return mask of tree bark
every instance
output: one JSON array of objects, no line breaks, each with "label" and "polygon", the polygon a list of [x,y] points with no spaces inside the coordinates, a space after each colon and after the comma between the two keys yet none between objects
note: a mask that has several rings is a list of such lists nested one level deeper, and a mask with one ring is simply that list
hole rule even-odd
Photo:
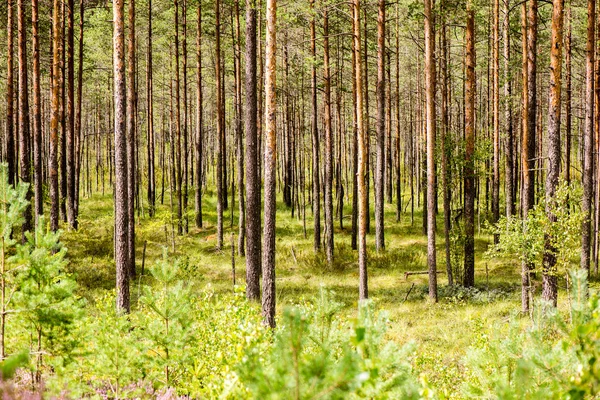
[{"label": "tree bark", "polygon": [[129,0],[128,18],[129,32],[127,55],[127,66],[126,123],[127,147],[127,160],[128,164],[127,173],[127,202],[128,210],[127,214],[128,224],[127,241],[128,239],[128,268],[131,279],[135,278],[136,273],[135,268],[135,204],[136,182],[135,146],[136,140],[136,102],[135,73],[136,69],[135,62],[135,0]]},{"label": "tree bark", "polygon": [[41,78],[40,67],[40,50],[38,24],[39,12],[38,0],[32,0],[32,36],[33,58],[33,98],[34,102],[33,113],[34,147],[33,151],[34,169],[34,189],[35,194],[34,208],[36,223],[41,215],[43,215],[43,187],[42,164],[43,143],[42,142],[42,124],[41,93],[40,82]]},{"label": "tree bark", "polygon": [[128,313],[130,309],[128,249],[128,185],[127,139],[126,120],[126,94],[125,47],[124,0],[113,0],[113,24],[114,28],[113,45],[114,75],[114,101],[115,113],[114,117],[115,163],[115,251],[117,298],[116,306],[118,311]]},{"label": "tree bark", "polygon": [[148,0],[148,40],[146,80],[147,98],[147,140],[148,174],[148,186],[147,197],[149,205],[149,216],[153,217],[155,213],[156,190],[155,165],[155,144],[154,121],[153,92],[153,44],[152,35],[153,31],[152,24],[152,0]]},{"label": "tree bark", "polygon": [[[564,0],[553,0],[550,64],[550,82],[548,128],[548,164],[546,178],[546,213],[550,221],[556,222],[554,211],[556,204],[556,193],[560,171],[560,149],[561,87],[562,54],[563,44],[563,22]],[[556,308],[558,292],[558,278],[556,268],[556,249],[553,242],[555,238],[550,235],[545,236],[545,250],[543,258],[543,281],[542,296],[545,301],[550,301]]]},{"label": "tree bark", "polygon": [[265,75],[265,158],[264,163],[265,167],[264,232],[264,244],[262,257],[263,267],[263,288],[262,311],[265,324],[272,328],[275,328],[275,309],[276,303],[275,280],[275,235],[276,213],[276,194],[275,190],[276,180],[276,158],[277,154],[276,139],[276,28],[277,6],[276,0],[267,0],[266,9],[266,52]]},{"label": "tree bark", "polygon": [[[32,182],[31,176],[30,157],[30,140],[28,86],[27,42],[26,10],[24,0],[17,0],[18,45],[18,81],[19,85],[18,104],[18,122],[20,177],[21,181],[28,184]],[[29,204],[25,207],[23,214],[24,220],[22,224],[22,242],[26,241],[25,233],[33,229],[32,206],[31,207],[32,191],[30,184],[27,190],[26,198]]]},{"label": "tree bark", "polygon": [[59,133],[60,105],[60,95],[61,77],[60,66],[61,50],[60,46],[62,33],[61,5],[59,0],[54,0],[53,5],[53,16],[52,21],[53,43],[52,50],[53,54],[52,63],[51,113],[49,143],[49,195],[51,203],[50,214],[50,227],[53,232],[57,232],[59,225],[59,192],[58,171]]},{"label": "tree bark", "polygon": [[384,232],[384,204],[385,156],[385,84],[385,0],[378,0],[377,39],[377,141],[375,187],[375,239],[377,252],[385,249]]},{"label": "tree bark", "polygon": [[13,6],[13,0],[7,0],[7,72],[6,95],[6,158],[8,166],[8,180],[11,185],[15,183],[16,168],[15,151],[14,107],[14,79],[13,58],[14,48],[13,35],[14,37],[13,28],[14,21]]},{"label": "tree bark", "polygon": [[220,0],[215,0],[215,74],[216,90],[217,128],[216,134],[217,136],[217,190],[217,243],[216,247],[219,251],[223,245],[223,219],[224,197],[223,192],[226,188],[224,180],[223,159],[226,155],[224,153],[224,144],[223,144],[225,132],[223,111],[221,62],[220,19]]},{"label": "tree bark", "polygon": [[431,0],[424,0],[425,10],[425,79],[426,105],[426,141],[427,153],[426,157],[427,169],[427,258],[429,277],[429,297],[431,301],[437,302],[437,277],[436,254],[436,225],[435,202],[436,193],[435,186],[436,182],[435,159],[436,114],[435,105],[435,88],[436,84],[435,80],[436,74],[435,70],[434,47],[435,39]]},{"label": "tree bark", "polygon": [[246,145],[245,149],[246,179],[246,199],[247,203],[246,212],[246,295],[248,299],[258,301],[260,297],[261,251],[261,220],[260,216],[261,210],[260,198],[261,182],[258,169],[259,147],[257,133],[258,128],[257,107],[257,13],[256,0],[246,0],[246,13],[245,86],[246,90],[245,103],[245,123]]},{"label": "tree bark", "polygon": [[587,0],[587,31],[586,54],[586,73],[585,96],[585,123],[583,137],[583,156],[582,169],[583,187],[582,210],[584,214],[584,220],[582,223],[582,233],[581,268],[590,271],[591,221],[591,216],[593,188],[593,158],[594,114],[594,78],[595,36],[596,6],[595,0]]},{"label": "tree bark", "polygon": [[505,159],[506,163],[505,182],[506,212],[506,216],[511,218],[515,213],[515,189],[513,184],[515,179],[514,152],[514,136],[512,116],[512,80],[510,74],[510,41],[509,6],[510,0],[503,0],[503,7],[504,18],[503,23],[503,47],[504,69],[503,77],[504,79],[504,112],[506,136],[506,154]]},{"label": "tree bark", "polygon": [[[499,101],[499,71],[500,65],[499,61],[500,39],[499,35],[500,31],[500,9],[499,4],[500,0],[494,0],[493,7],[493,33],[492,60],[492,108],[493,130],[493,168],[492,191],[492,223],[497,223],[500,216],[500,115],[499,110],[500,106]],[[499,243],[499,234],[494,235],[494,243]]]},{"label": "tree bark", "polygon": [[476,189],[475,186],[474,152],[475,148],[475,97],[476,93],[475,70],[476,57],[475,52],[475,40],[474,11],[469,0],[467,7],[466,52],[466,83],[465,106],[465,139],[466,145],[464,175],[464,219],[465,233],[464,256],[464,276],[463,285],[469,287],[474,285],[474,234],[475,214],[474,210],[475,194]]},{"label": "tree bark", "polygon": [[325,246],[327,261],[330,265],[333,261],[334,238],[333,227],[333,148],[332,127],[331,104],[331,80],[329,58],[329,20],[327,6],[323,10],[323,26],[324,36],[323,40],[324,50],[324,61],[323,65],[324,71],[324,112],[325,160],[324,209],[325,213]]},{"label": "tree bark", "polygon": [[203,102],[202,49],[202,2],[198,2],[197,15],[197,32],[196,51],[197,73],[197,97],[196,120],[196,167],[195,198],[195,219],[196,227],[200,229],[203,225],[202,206],[202,180],[204,132],[203,109]]},{"label": "tree bark", "polygon": [[310,0],[310,4],[313,15],[310,23],[311,45],[311,53],[313,61],[311,68],[311,101],[312,107],[311,120],[312,142],[312,173],[313,171],[312,187],[313,203],[312,201],[314,226],[313,245],[315,252],[321,251],[321,226],[320,195],[320,181],[319,177],[320,165],[320,150],[318,126],[317,82],[316,61],[316,38],[314,0]]},{"label": "tree bark", "polygon": [[363,103],[362,75],[361,56],[360,52],[361,48],[360,13],[360,0],[353,0],[354,4],[353,15],[354,49],[356,97],[355,101],[356,117],[356,125],[358,141],[357,174],[358,202],[358,235],[357,239],[358,243],[359,289],[359,300],[364,300],[368,298],[367,250],[366,245],[367,222],[368,218],[367,197],[368,197],[367,186],[368,173],[367,168],[368,149],[367,134],[365,131],[365,124],[363,120],[363,114],[365,110]]}]

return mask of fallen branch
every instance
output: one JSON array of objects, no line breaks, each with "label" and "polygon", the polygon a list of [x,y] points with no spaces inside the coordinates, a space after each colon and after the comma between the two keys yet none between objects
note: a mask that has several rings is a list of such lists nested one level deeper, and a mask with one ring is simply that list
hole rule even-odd
[{"label": "fallen branch", "polygon": [[[411,271],[403,273],[406,281],[408,277],[408,276],[415,275],[424,275],[429,274],[429,271]],[[437,274],[444,274],[447,272],[443,271],[436,271]]]},{"label": "fallen branch", "polygon": [[403,302],[406,302],[409,296],[415,285],[415,283],[413,282],[404,299]]}]

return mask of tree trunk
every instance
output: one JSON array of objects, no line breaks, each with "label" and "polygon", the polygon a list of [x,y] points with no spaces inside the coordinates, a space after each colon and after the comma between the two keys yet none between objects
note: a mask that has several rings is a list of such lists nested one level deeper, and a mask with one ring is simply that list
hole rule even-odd
[{"label": "tree trunk", "polygon": [[275,280],[275,234],[276,212],[276,158],[277,154],[276,139],[276,25],[277,7],[276,0],[267,0],[266,13],[266,47],[265,80],[265,158],[264,163],[265,167],[264,232],[264,244],[262,257],[263,269],[263,290],[262,311],[265,324],[272,328],[275,328],[275,309],[276,303]]},{"label": "tree trunk", "polygon": [[14,80],[13,57],[14,48],[13,41],[13,26],[14,22],[13,9],[13,0],[7,0],[7,67],[6,100],[6,158],[8,166],[8,180],[11,185],[15,183],[16,168],[15,151],[14,108]]},{"label": "tree trunk", "polygon": [[357,174],[358,202],[358,249],[359,253],[358,257],[359,275],[359,300],[364,300],[368,298],[367,252],[366,249],[366,239],[368,214],[367,201],[368,194],[366,181],[368,178],[367,164],[368,152],[367,133],[364,131],[366,126],[363,120],[363,114],[365,110],[363,103],[362,72],[360,48],[361,50],[360,11],[360,0],[354,0],[353,18],[355,74],[356,96],[355,102],[356,116],[356,125],[358,141]]},{"label": "tree trunk", "polygon": [[[500,29],[500,9],[499,4],[500,0],[494,0],[493,7],[493,19],[492,74],[492,108],[493,130],[493,162],[492,197],[492,223],[497,223],[500,216],[500,141],[499,86],[499,70],[500,66],[499,61],[500,39],[499,35]],[[499,243],[499,234],[494,235],[494,243]]]},{"label": "tree trunk", "polygon": [[426,158],[427,164],[427,257],[429,276],[429,297],[431,301],[437,302],[437,277],[436,254],[436,241],[435,186],[436,181],[435,160],[436,113],[435,106],[435,88],[436,84],[435,80],[436,74],[435,70],[434,47],[435,42],[434,25],[432,10],[432,5],[430,0],[424,0],[425,12],[425,81],[426,103],[426,140],[427,154]]},{"label": "tree trunk", "polygon": [[200,229],[203,225],[202,210],[202,180],[204,132],[203,113],[203,101],[202,50],[202,4],[198,1],[197,16],[197,35],[196,50],[197,72],[197,97],[196,120],[196,166],[195,201],[195,219],[196,227]]},{"label": "tree trunk", "polygon": [[442,108],[442,119],[441,140],[442,178],[443,205],[444,221],[445,255],[445,261],[448,280],[448,285],[452,286],[454,282],[451,263],[450,239],[451,221],[451,206],[450,202],[451,198],[449,170],[448,164],[449,146],[447,142],[449,131],[449,117],[448,68],[448,55],[447,24],[445,18],[442,28],[442,47],[441,52],[442,56],[441,65],[442,70],[441,75],[442,83],[441,88],[442,100],[441,104]]},{"label": "tree trunk", "polygon": [[[312,201],[314,226],[313,245],[315,252],[321,251],[321,231],[320,190],[320,182],[319,178],[320,164],[320,151],[318,125],[317,83],[316,60],[316,41],[315,18],[313,14],[310,24],[311,44],[311,53],[313,60],[311,67],[311,101],[312,107],[311,120],[312,142],[312,159],[313,163],[312,168],[313,176],[312,183],[312,187],[313,203]],[[314,14],[314,0],[310,0],[311,9]]]},{"label": "tree trunk", "polygon": [[586,54],[586,74],[585,97],[585,124],[583,136],[583,162],[582,169],[583,187],[582,210],[584,214],[584,220],[582,224],[581,268],[589,271],[590,267],[591,222],[591,215],[593,187],[593,158],[594,114],[594,69],[595,47],[595,35],[596,7],[595,0],[588,0],[587,5],[587,31]]},{"label": "tree trunk", "polygon": [[[20,177],[21,181],[29,184],[32,182],[31,176],[30,159],[30,146],[28,86],[27,42],[26,10],[24,0],[17,0],[18,38],[18,81],[19,85],[18,104],[18,122]],[[29,203],[25,208],[23,213],[22,234],[22,241],[26,242],[25,232],[32,230],[33,226],[31,198],[32,200],[32,190],[30,184],[27,191],[26,198]]]},{"label": "tree trunk", "polygon": [[35,204],[34,208],[36,223],[41,215],[43,215],[43,196],[42,155],[43,151],[42,134],[41,90],[40,85],[41,76],[40,69],[40,50],[38,24],[39,11],[38,0],[32,0],[32,36],[33,58],[33,94],[34,102],[33,113],[34,147],[33,151],[34,169],[34,178]]},{"label": "tree trunk", "polygon": [[511,218],[515,213],[515,189],[513,185],[515,175],[514,156],[514,136],[512,116],[512,80],[509,73],[510,65],[510,36],[509,13],[509,4],[510,0],[503,0],[503,7],[504,18],[503,23],[503,46],[504,68],[503,79],[504,77],[504,110],[506,137],[506,154],[505,158],[506,162],[505,182],[506,216]]},{"label": "tree trunk", "polygon": [[135,172],[135,137],[136,129],[135,125],[136,115],[135,65],[135,0],[129,0],[128,18],[129,30],[127,57],[127,107],[126,111],[127,157],[128,166],[127,173],[127,181],[128,231],[127,235],[128,245],[128,268],[131,278],[134,278],[136,273],[135,268],[135,195],[136,189]]},{"label": "tree trunk", "polygon": [[385,0],[378,0],[377,41],[377,143],[376,162],[375,185],[375,239],[377,252],[385,249],[384,232],[384,202],[385,166],[385,84]]},{"label": "tree trunk", "polygon": [[148,174],[148,190],[147,195],[149,206],[149,216],[153,217],[155,213],[156,185],[155,180],[155,144],[154,121],[153,94],[153,64],[152,17],[152,0],[148,0],[148,39],[147,62],[147,68],[146,72],[147,78],[146,86],[147,90],[147,140]]},{"label": "tree trunk", "polygon": [[[561,106],[561,79],[563,36],[563,16],[564,0],[553,0],[550,64],[550,82],[548,128],[548,165],[546,177],[546,212],[550,221],[555,222],[554,208],[556,204],[556,193],[560,171],[560,128]],[[545,250],[543,258],[543,281],[542,296],[545,301],[552,302],[556,308],[558,291],[558,277],[556,269],[556,251],[551,234],[545,236]]]},{"label": "tree trunk", "polygon": [[324,36],[323,40],[324,48],[324,61],[323,65],[324,71],[324,118],[325,152],[324,156],[325,160],[324,210],[325,212],[325,245],[327,260],[330,265],[333,261],[334,238],[333,227],[333,166],[333,148],[332,127],[331,104],[331,80],[329,58],[329,22],[327,6],[323,10],[323,24]]},{"label": "tree trunk", "polygon": [[221,57],[220,30],[220,0],[215,0],[215,75],[216,89],[217,129],[216,133],[217,137],[217,183],[217,243],[216,247],[219,251],[223,245],[223,219],[224,197],[223,191],[227,189],[224,182],[223,159],[226,155],[224,152],[224,126],[222,90]]},{"label": "tree trunk", "polygon": [[115,114],[114,118],[115,162],[115,198],[114,202],[115,212],[115,254],[117,297],[116,307],[118,311],[128,313],[130,309],[128,249],[128,184],[127,139],[126,123],[125,50],[124,0],[113,0],[113,18],[114,34],[113,38],[114,80],[114,98]]},{"label": "tree trunk", "polygon": [[50,214],[50,227],[53,232],[57,232],[59,225],[59,194],[58,171],[59,131],[60,105],[60,88],[61,84],[60,61],[61,56],[60,45],[62,33],[61,6],[59,0],[54,0],[53,5],[53,23],[52,27],[53,35],[53,48],[51,101],[51,113],[49,143],[49,195],[51,203]]},{"label": "tree trunk", "polygon": [[257,133],[258,128],[257,107],[257,9],[255,0],[246,0],[246,40],[245,59],[246,63],[245,78],[246,94],[245,99],[245,126],[246,142],[245,153],[246,175],[246,199],[247,203],[246,212],[246,294],[248,299],[258,301],[260,297],[261,251],[261,220],[260,216],[261,210],[260,198],[261,182],[258,170],[259,147]]},{"label": "tree trunk", "polygon": [[571,150],[572,128],[572,71],[572,65],[571,56],[572,50],[571,46],[572,42],[571,36],[572,32],[572,6],[570,3],[569,5],[567,17],[568,25],[565,43],[565,50],[566,54],[565,59],[565,87],[566,91],[565,122],[565,155],[564,178],[568,186],[571,182]]},{"label": "tree trunk", "polygon": [[474,211],[475,193],[475,171],[474,166],[475,162],[474,158],[475,142],[475,97],[476,93],[475,70],[476,57],[475,52],[475,40],[474,11],[469,0],[467,8],[466,51],[466,83],[465,106],[465,139],[466,145],[464,175],[464,219],[465,233],[464,256],[464,278],[463,282],[464,286],[469,287],[474,285],[474,233],[475,215]]},{"label": "tree trunk", "polygon": [[242,124],[243,113],[242,110],[242,92],[241,69],[241,48],[240,44],[241,40],[239,13],[239,0],[235,1],[235,59],[236,63],[235,70],[235,93],[236,91],[235,101],[236,115],[235,113],[237,158],[237,181],[239,194],[238,197],[239,216],[238,231],[238,252],[239,256],[245,256],[245,226],[246,222],[245,217],[244,179],[243,131]]}]

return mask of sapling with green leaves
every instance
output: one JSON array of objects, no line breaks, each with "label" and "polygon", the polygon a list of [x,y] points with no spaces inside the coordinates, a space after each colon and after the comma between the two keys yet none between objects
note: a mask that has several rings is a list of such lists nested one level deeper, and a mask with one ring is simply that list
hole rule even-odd
[{"label": "sapling with green leaves", "polygon": [[541,271],[544,253],[546,251],[545,241],[550,239],[556,260],[556,266],[549,273],[559,275],[566,274],[579,251],[581,227],[584,216],[580,208],[582,191],[581,186],[574,182],[569,185],[562,181],[556,193],[556,200],[552,205],[552,214],[557,218],[553,221],[549,219],[543,202],[538,203],[528,214],[526,220],[521,220],[517,216],[503,217],[492,228],[492,233],[499,235],[499,243],[491,247],[486,254],[486,257],[492,258],[497,256],[512,257],[535,267],[530,273]]},{"label": "sapling with green leaves", "polygon": [[79,341],[71,334],[75,326],[74,322],[81,316],[82,309],[80,299],[75,295],[76,284],[73,278],[64,270],[68,262],[65,257],[67,249],[59,242],[60,232],[52,232],[41,216],[35,231],[25,233],[26,243],[16,246],[16,253],[9,260],[19,268],[17,277],[19,288],[15,295],[15,300],[18,305],[19,316],[30,333],[32,353],[36,354],[36,363],[33,367],[36,373],[36,381],[40,381],[42,371],[45,365],[55,368],[63,365],[72,360],[72,353]]}]

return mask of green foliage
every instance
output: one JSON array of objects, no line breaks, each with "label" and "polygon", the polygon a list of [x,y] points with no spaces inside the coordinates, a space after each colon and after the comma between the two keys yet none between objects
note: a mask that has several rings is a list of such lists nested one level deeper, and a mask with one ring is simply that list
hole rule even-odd
[{"label": "green foliage", "polygon": [[528,214],[527,219],[523,220],[516,217],[502,217],[492,229],[492,233],[500,235],[500,242],[489,249],[485,256],[492,258],[499,255],[513,258],[533,264],[537,269],[541,268],[543,256],[546,249],[545,244],[548,239],[557,260],[555,273],[569,269],[572,260],[578,253],[578,247],[580,243],[581,226],[584,216],[580,209],[581,197],[581,188],[579,184],[574,183],[569,186],[562,181],[556,193],[556,200],[548,207],[556,220],[549,218],[545,203],[539,202]]},{"label": "green foliage", "polygon": [[17,247],[15,256],[11,257],[10,262],[19,266],[18,279],[19,290],[15,293],[15,301],[18,306],[19,317],[23,319],[32,339],[30,345],[37,355],[37,362],[34,368],[38,371],[43,367],[42,360],[49,366],[54,368],[71,361],[71,354],[78,344],[78,340],[71,335],[75,322],[81,315],[81,304],[75,295],[76,283],[64,270],[67,263],[65,258],[66,250],[59,242],[60,233],[50,231],[41,217],[35,231],[26,233],[26,243]]},{"label": "green foliage", "polygon": [[[481,334],[482,339],[471,348],[465,360],[470,378],[463,384],[463,393],[467,398],[531,399],[546,398],[579,399],[594,398],[600,393],[600,300],[597,293],[592,293],[587,300],[587,273],[581,270],[570,272],[572,284],[570,316],[566,318],[554,309],[549,310],[548,305],[537,306],[533,324],[524,330],[520,325],[518,319],[514,319],[508,330],[496,326],[492,331],[497,334]],[[478,328],[483,333],[484,327]]]},{"label": "green foliage", "polygon": [[371,302],[361,305],[358,316],[349,330],[336,316],[340,306],[332,300],[330,295],[323,290],[315,308],[289,308],[284,311],[282,326],[275,334],[274,345],[266,354],[252,348],[247,349],[247,357],[239,368],[240,378],[250,391],[253,398],[274,399],[289,397],[296,399],[324,398],[329,399],[362,398],[413,398],[418,396],[418,387],[412,375],[409,362],[412,346],[400,348],[383,339],[387,321],[384,315],[374,313]]}]

